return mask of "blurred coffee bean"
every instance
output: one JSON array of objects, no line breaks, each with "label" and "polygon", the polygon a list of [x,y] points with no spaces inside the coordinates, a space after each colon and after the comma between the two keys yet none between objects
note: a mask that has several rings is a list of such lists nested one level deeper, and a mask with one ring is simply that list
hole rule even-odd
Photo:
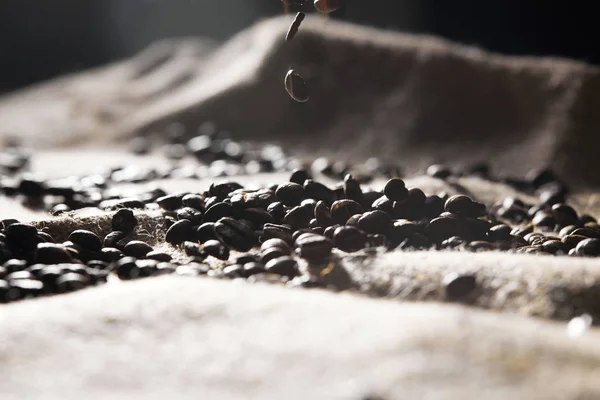
[{"label": "blurred coffee bean", "polygon": [[69,236],[69,240],[74,243],[88,250],[93,251],[99,251],[102,247],[102,242],[100,238],[96,234],[92,232],[87,230],[80,229],[72,232]]},{"label": "blurred coffee bean", "polygon": [[113,215],[112,220],[112,231],[121,231],[125,233],[130,233],[134,229],[137,224],[137,221],[131,209],[120,209]]},{"label": "blurred coffee bean", "polygon": [[234,250],[243,252],[248,251],[257,244],[257,238],[254,232],[246,226],[233,218],[226,217],[220,219],[215,225],[215,232],[220,241],[230,248]]},{"label": "blurred coffee bean", "polygon": [[144,258],[149,253],[153,250],[152,246],[142,241],[136,240],[132,240],[125,245],[123,249],[123,253],[127,256],[138,258]]},{"label": "blurred coffee bean", "polygon": [[308,87],[306,83],[302,77],[294,70],[290,69],[286,75],[284,83],[285,84],[285,88],[291,98],[297,102],[302,103],[306,102],[310,99]]}]

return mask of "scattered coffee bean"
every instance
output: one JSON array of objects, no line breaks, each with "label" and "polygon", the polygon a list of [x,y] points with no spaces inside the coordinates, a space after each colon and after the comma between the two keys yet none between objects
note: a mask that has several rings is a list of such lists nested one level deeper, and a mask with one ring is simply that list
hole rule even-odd
[{"label": "scattered coffee bean", "polygon": [[192,223],[188,219],[184,219],[179,221],[174,224],[167,230],[165,240],[169,243],[176,245],[183,243],[185,241],[193,238],[195,232],[194,232]]},{"label": "scattered coffee bean", "polygon": [[72,262],[72,258],[69,252],[61,245],[50,243],[40,243],[37,245],[36,256],[36,262],[43,264],[54,264],[67,263]]},{"label": "scattered coffee bean", "polygon": [[102,247],[102,241],[97,235],[90,231],[84,230],[74,230],[69,236],[69,240],[74,243],[88,250],[93,251],[99,251]]},{"label": "scattered coffee bean", "polygon": [[227,260],[230,254],[229,249],[222,244],[222,243],[217,240],[210,240],[205,242],[203,247],[205,252],[209,255],[221,260]]},{"label": "scattered coffee bean", "polygon": [[307,84],[301,76],[294,70],[290,69],[286,75],[284,83],[285,84],[285,88],[291,98],[297,102],[302,103],[307,102],[310,98]]},{"label": "scattered coffee bean", "polygon": [[243,224],[232,218],[226,217],[220,219],[215,225],[214,229],[217,236],[222,243],[234,250],[243,252],[248,251],[257,244],[257,238],[254,232]]},{"label": "scattered coffee bean", "polygon": [[583,240],[578,243],[575,248],[575,254],[582,256],[596,256],[600,255],[600,239],[589,238],[584,240]]},{"label": "scattered coffee bean", "polygon": [[125,233],[130,233],[134,229],[137,224],[137,220],[133,214],[132,210],[124,208],[119,210],[113,215],[112,220],[112,231],[121,231]]},{"label": "scattered coffee bean", "polygon": [[355,227],[347,226],[341,226],[335,230],[333,237],[333,241],[336,248],[346,252],[355,252],[363,249],[368,246],[368,242],[367,235],[363,232]]},{"label": "scattered coffee bean", "polygon": [[297,252],[300,257],[310,260],[320,260],[329,258],[331,254],[333,247],[332,241],[324,236],[310,233],[307,233],[300,236],[296,241]]},{"label": "scattered coffee bean", "polygon": [[455,301],[462,300],[466,298],[472,294],[475,290],[477,286],[476,278],[472,275],[459,275],[455,273],[451,273],[445,277],[443,283],[445,287],[445,292],[446,298],[450,301]]},{"label": "scattered coffee bean", "polygon": [[291,278],[295,277],[299,274],[298,265],[296,261],[292,258],[288,256],[283,256],[270,261],[265,265],[265,269],[267,273],[275,274],[285,276]]},{"label": "scattered coffee bean", "polygon": [[125,245],[123,249],[123,253],[127,256],[138,258],[142,258],[146,257],[148,253],[154,250],[150,245],[142,241],[136,240],[132,240]]}]

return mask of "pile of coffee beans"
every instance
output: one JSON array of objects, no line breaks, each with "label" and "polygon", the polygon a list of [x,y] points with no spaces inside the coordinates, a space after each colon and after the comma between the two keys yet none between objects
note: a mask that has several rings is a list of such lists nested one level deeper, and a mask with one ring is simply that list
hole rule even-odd
[{"label": "pile of coffee beans", "polygon": [[[11,219],[1,220],[0,228],[0,301],[5,302],[31,297],[69,292],[104,283],[112,279],[127,280],[172,273],[188,276],[206,275],[216,277],[282,282],[303,287],[318,287],[324,285],[317,272],[329,268],[347,253],[375,254],[379,251],[438,250],[469,251],[499,251],[555,255],[600,256],[600,227],[594,217],[579,214],[566,203],[568,189],[550,170],[531,171],[524,179],[494,177],[486,165],[476,165],[457,172],[441,164],[428,167],[427,172],[432,178],[455,182],[457,177],[468,175],[506,183],[540,199],[534,205],[510,196],[494,204],[486,205],[466,195],[449,196],[444,193],[424,193],[420,188],[407,188],[396,166],[386,166],[374,158],[357,166],[318,158],[307,164],[288,156],[278,146],[261,146],[235,142],[228,135],[219,136],[210,125],[202,125],[196,135],[185,135],[176,129],[163,150],[180,145],[182,156],[197,159],[193,173],[184,174],[175,166],[161,170],[144,170],[133,167],[114,168],[106,173],[45,181],[27,173],[29,158],[24,150],[12,149],[0,155],[3,171],[0,188],[4,195],[22,198],[25,204],[41,207],[56,215],[89,206],[111,212],[111,230],[102,237],[91,231],[75,228],[68,234],[68,240],[58,243],[52,236],[30,224]],[[123,182],[149,182],[166,177],[217,178],[206,191],[170,193],[154,188],[134,197],[123,197],[114,186]],[[262,171],[288,171],[290,181],[261,188],[248,188],[222,171],[214,165],[235,166],[236,174],[250,174]],[[154,232],[152,244],[139,240],[135,210],[160,210],[164,235]],[[448,299],[464,298],[475,289],[475,277],[456,276],[446,282]],[[378,190],[366,186],[372,179],[386,177],[388,181]],[[151,151],[151,146],[140,146],[140,139],[131,151]],[[332,186],[318,181],[321,176],[339,181]]]}]

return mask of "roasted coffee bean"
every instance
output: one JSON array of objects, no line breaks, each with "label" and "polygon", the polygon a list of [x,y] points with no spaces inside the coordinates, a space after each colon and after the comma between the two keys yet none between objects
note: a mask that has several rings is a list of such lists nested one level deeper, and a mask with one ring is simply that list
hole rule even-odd
[{"label": "roasted coffee bean", "polygon": [[294,169],[290,177],[289,181],[297,184],[303,186],[306,180],[311,179],[311,177],[307,170],[303,169]]},{"label": "roasted coffee bean", "polygon": [[416,220],[421,218],[425,212],[425,206],[426,196],[419,188],[410,188],[408,192],[407,198],[401,201],[395,201],[393,204],[393,217],[400,219],[407,219]]},{"label": "roasted coffee bean", "polygon": [[356,214],[361,214],[364,212],[364,208],[360,204],[355,201],[346,199],[335,201],[331,207],[331,215],[333,222],[342,225],[346,223],[350,217]]},{"label": "roasted coffee bean", "polygon": [[308,87],[306,83],[302,77],[294,70],[290,69],[286,75],[284,82],[285,88],[291,98],[297,102],[302,103],[306,102],[310,99]]},{"label": "roasted coffee bean", "polygon": [[581,224],[585,224],[589,222],[594,223],[596,223],[597,222],[595,218],[589,215],[583,215],[581,216],[580,216],[579,220]]},{"label": "roasted coffee bean", "polygon": [[118,243],[126,237],[126,233],[121,231],[113,231],[106,235],[104,239],[104,246],[107,247],[114,247],[118,246]]},{"label": "roasted coffee bean", "polygon": [[387,235],[390,231],[392,227],[392,220],[390,216],[386,213],[381,211],[376,210],[364,213],[358,220],[358,228],[362,230],[367,233],[374,234],[378,234]]},{"label": "roasted coffee bean", "polygon": [[143,260],[137,260],[135,265],[139,268],[140,272],[139,276],[142,277],[148,277],[152,276],[156,273],[158,261],[154,260],[147,259]]},{"label": "roasted coffee bean", "polygon": [[453,213],[461,216],[474,218],[482,216],[485,212],[485,205],[474,201],[468,197],[463,195],[456,195],[451,197],[446,201],[445,206],[445,211]]},{"label": "roasted coffee bean", "polygon": [[552,229],[556,225],[556,221],[553,216],[553,214],[545,211],[539,211],[534,217],[532,220],[533,225],[537,227],[540,227]]},{"label": "roasted coffee bean", "polygon": [[261,247],[261,251],[264,251],[271,248],[279,248],[286,252],[288,256],[291,252],[291,249],[288,243],[285,241],[281,239],[276,238],[272,238],[267,240],[262,243]]},{"label": "roasted coffee bean", "polygon": [[164,218],[163,224],[162,224],[165,229],[167,229],[171,227],[176,221],[177,223],[177,219],[167,215]]},{"label": "roasted coffee bean", "polygon": [[309,205],[302,205],[292,208],[285,216],[283,222],[288,225],[295,229],[299,229],[308,228],[310,221],[313,217],[314,213],[314,209]]},{"label": "roasted coffee bean", "polygon": [[37,235],[38,232],[34,225],[23,223],[14,223],[5,228],[6,242],[12,249],[34,249],[40,240]]},{"label": "roasted coffee bean", "polygon": [[323,235],[329,238],[329,239],[333,239],[333,237],[335,230],[341,225],[335,224],[324,229]]},{"label": "roasted coffee bean", "polygon": [[273,217],[268,212],[263,209],[259,208],[249,208],[240,212],[240,218],[249,221],[256,227],[261,227],[267,223],[274,223],[275,221]]},{"label": "roasted coffee bean", "polygon": [[563,226],[574,224],[578,223],[579,218],[575,210],[571,207],[565,204],[556,204],[552,206],[552,214],[557,224]]},{"label": "roasted coffee bean", "polygon": [[314,5],[317,10],[322,13],[328,14],[333,12],[343,7],[345,1],[341,0],[314,0]]},{"label": "roasted coffee bean", "polygon": [[544,235],[540,233],[529,233],[524,236],[524,239],[531,245],[537,245],[543,243],[546,239]]},{"label": "roasted coffee bean", "polygon": [[333,225],[333,222],[329,208],[324,201],[318,201],[314,210],[314,214],[316,221],[319,226],[326,227]]},{"label": "roasted coffee bean", "polygon": [[382,211],[387,213],[391,215],[394,213],[394,202],[386,197],[387,196],[381,196],[381,197],[377,199],[372,203],[371,207],[372,209]]},{"label": "roasted coffee bean", "polygon": [[600,225],[597,224],[599,223],[589,222],[588,222],[584,224],[585,229],[586,228],[593,229],[597,231],[600,231]]},{"label": "roasted coffee bean", "polygon": [[137,221],[131,209],[124,208],[119,210],[113,215],[112,220],[112,231],[121,231],[127,234],[133,231],[133,230],[137,224]]},{"label": "roasted coffee bean", "polygon": [[399,178],[391,178],[386,184],[383,191],[385,196],[390,200],[395,201],[401,201],[407,198],[408,194],[408,191],[403,180]]},{"label": "roasted coffee bean", "polygon": [[346,225],[348,226],[351,226],[358,227],[358,223],[363,214],[356,214],[352,216],[346,221]]},{"label": "roasted coffee bean", "polygon": [[532,187],[537,188],[548,183],[558,181],[557,177],[552,170],[545,168],[540,169],[535,169],[528,172],[525,179]]},{"label": "roasted coffee bean", "polygon": [[563,237],[561,241],[566,245],[568,249],[571,249],[576,247],[578,243],[586,239],[588,239],[584,236],[570,234],[572,235],[567,235]]},{"label": "roasted coffee bean", "polygon": [[72,232],[69,236],[69,240],[75,244],[80,246],[88,250],[93,251],[99,251],[102,247],[102,242],[100,238],[94,233],[90,231],[80,229]]},{"label": "roasted coffee bean", "polygon": [[160,197],[156,199],[156,203],[163,209],[169,211],[173,211],[183,206],[182,196],[178,195],[168,195],[166,196]]},{"label": "roasted coffee bean", "polygon": [[573,235],[577,235],[584,236],[588,238],[595,238],[600,239],[600,231],[594,229],[586,228],[579,228],[570,233]]},{"label": "roasted coffee bean", "polygon": [[571,234],[576,230],[578,229],[578,226],[574,225],[569,225],[564,227],[559,231],[559,235],[561,238]]},{"label": "roasted coffee bean", "polygon": [[64,293],[73,292],[85,288],[89,282],[89,278],[81,275],[81,274],[73,272],[69,272],[57,278],[55,284],[57,293]]},{"label": "roasted coffee bean", "polygon": [[543,251],[550,254],[556,255],[567,254],[570,248],[564,243],[558,240],[548,240],[542,243],[542,245]]},{"label": "roasted coffee bean", "polygon": [[410,221],[406,220],[395,220],[392,225],[390,231],[388,235],[388,246],[391,250],[396,247],[404,240],[413,234],[417,232],[418,228],[417,225]]},{"label": "roasted coffee bean", "polygon": [[24,270],[21,271],[13,272],[5,276],[6,281],[12,281],[22,279],[36,279],[36,278],[31,272]]},{"label": "roasted coffee bean", "polygon": [[50,243],[40,243],[37,245],[36,256],[36,262],[43,264],[53,264],[68,263],[72,261],[71,256],[67,250],[61,245]]},{"label": "roasted coffee bean", "polygon": [[596,256],[600,255],[600,239],[593,238],[590,238],[580,241],[575,248],[575,253],[580,256]]},{"label": "roasted coffee bean", "polygon": [[444,249],[455,249],[464,246],[467,242],[463,239],[457,236],[453,236],[445,240],[441,243],[441,248]]},{"label": "roasted coffee bean", "polygon": [[512,235],[516,235],[523,236],[529,233],[533,233],[533,224],[529,224],[525,225],[513,228],[511,232]]},{"label": "roasted coffee bean", "polygon": [[238,264],[234,264],[223,268],[223,270],[224,276],[232,279],[242,277],[243,273],[244,275],[244,270],[243,265]]},{"label": "roasted coffee bean", "polygon": [[0,226],[4,232],[4,230],[5,230],[11,225],[20,223],[20,221],[16,219],[7,218],[9,219],[4,219],[1,221],[0,222]]},{"label": "roasted coffee bean", "polygon": [[43,294],[44,288],[42,281],[31,279],[19,279],[17,280],[9,281],[10,291],[13,291],[12,297],[16,300],[17,299],[27,298],[32,297],[36,297]]},{"label": "roasted coffee bean", "polygon": [[204,223],[197,227],[194,236],[196,240],[202,243],[209,240],[213,240],[218,239],[214,230],[215,222],[207,222],[209,223]]},{"label": "roasted coffee bean", "polygon": [[178,220],[188,220],[194,225],[202,224],[203,216],[201,212],[193,208],[188,207],[184,207],[177,210],[176,214]]},{"label": "roasted coffee bean", "polygon": [[58,216],[66,213],[72,211],[72,208],[67,205],[68,204],[61,203],[57,204],[51,208],[50,213],[50,214],[54,216]]},{"label": "roasted coffee bean", "polygon": [[195,194],[186,194],[182,199],[182,205],[186,207],[190,207],[200,211],[204,211],[204,200],[202,196]]},{"label": "roasted coffee bean", "polygon": [[122,280],[137,279],[140,275],[140,271],[136,263],[136,259],[132,257],[124,257],[109,266],[109,269],[114,270],[119,278]]},{"label": "roasted coffee bean", "polygon": [[268,248],[262,251],[261,252],[261,261],[265,264],[272,260],[273,259],[278,258],[284,256],[288,256],[292,253],[289,250],[278,247],[271,247],[273,248]]},{"label": "roasted coffee bean", "polygon": [[215,225],[215,233],[221,242],[233,250],[244,252],[248,251],[257,244],[257,238],[254,232],[246,226],[233,218],[226,217],[220,219]]},{"label": "roasted coffee bean", "polygon": [[553,188],[549,188],[541,191],[539,197],[542,203],[546,205],[552,205],[560,203],[564,203],[566,200],[566,194],[559,189]]},{"label": "roasted coffee bean", "polygon": [[504,224],[500,224],[494,226],[488,230],[487,234],[487,238],[492,241],[505,241],[511,239],[511,228]]},{"label": "roasted coffee bean", "polygon": [[349,226],[341,226],[335,230],[333,237],[333,242],[335,247],[345,252],[355,252],[363,249],[368,246],[368,242],[367,235],[363,232],[357,228]]},{"label": "roasted coffee bean", "polygon": [[172,257],[172,256],[166,253],[157,250],[153,250],[153,251],[148,252],[145,257],[149,259],[155,260],[159,262],[167,262],[171,261]]},{"label": "roasted coffee bean", "polygon": [[229,217],[235,217],[236,212],[232,205],[222,202],[213,205],[207,209],[203,219],[204,222],[216,222],[222,218]]},{"label": "roasted coffee bean", "polygon": [[267,208],[267,212],[269,212],[276,222],[281,222],[285,216],[285,209],[282,203],[278,202],[272,202]]},{"label": "roasted coffee bean", "polygon": [[427,170],[427,174],[435,178],[444,179],[448,178],[451,174],[451,171],[445,166],[437,164],[436,164],[429,166]]},{"label": "roasted coffee bean", "polygon": [[108,268],[109,262],[101,260],[92,260],[87,263],[88,268],[89,267],[95,269],[105,270]]},{"label": "roasted coffee bean", "polygon": [[221,202],[215,197],[209,197],[205,199],[205,209],[207,210],[214,205]]},{"label": "roasted coffee bean", "polygon": [[365,202],[363,193],[359,183],[356,179],[355,180],[351,174],[347,174],[344,179],[343,189],[344,191],[344,195],[346,199],[353,200],[359,204],[369,206]]},{"label": "roasted coffee bean", "polygon": [[203,246],[202,246],[197,243],[189,241],[187,241],[183,243],[183,249],[186,255],[190,257],[193,257],[199,260],[204,260],[208,255]]},{"label": "roasted coffee bean", "polygon": [[203,247],[205,252],[209,255],[221,260],[227,260],[230,254],[229,249],[222,244],[222,243],[217,240],[211,240],[204,243]]},{"label": "roasted coffee bean", "polygon": [[184,219],[179,221],[174,224],[167,230],[165,240],[169,243],[176,245],[183,243],[184,241],[192,239],[194,236],[195,232],[194,232],[192,223],[188,219]]},{"label": "roasted coffee bean", "polygon": [[293,233],[292,229],[287,225],[270,224],[266,224],[263,228],[263,241],[273,238],[278,238],[283,240],[289,243],[293,243],[293,236],[292,238]]},{"label": "roasted coffee bean", "polygon": [[455,273],[452,273],[444,277],[443,284],[445,288],[445,295],[447,300],[452,301],[462,300],[470,296],[477,289],[477,284],[475,276],[471,275],[459,275]]},{"label": "roasted coffee bean", "polygon": [[284,184],[279,185],[275,193],[279,201],[283,204],[287,206],[297,206],[306,198],[306,194],[304,189],[300,184],[289,182]]},{"label": "roasted coffee bean", "polygon": [[298,265],[296,261],[291,257],[287,256],[283,256],[270,261],[265,265],[265,269],[268,273],[280,275],[292,278],[299,274]]},{"label": "roasted coffee bean", "polygon": [[432,220],[427,226],[427,231],[426,229],[427,237],[434,243],[440,243],[449,238],[454,236],[465,237],[466,233],[465,224],[457,218],[445,217],[440,217]]},{"label": "roasted coffee bean", "polygon": [[287,33],[286,36],[285,41],[289,41],[293,39],[297,33],[300,26],[306,15],[302,12],[298,12]]},{"label": "roasted coffee bean", "polygon": [[424,208],[424,213],[425,217],[431,219],[436,217],[444,211],[444,207],[445,201],[437,195],[433,195],[431,196],[427,196],[425,201]]},{"label": "roasted coffee bean", "polygon": [[326,186],[318,182],[309,179],[304,182],[304,188],[306,196],[313,199],[317,201],[323,201],[329,206],[336,200],[336,196],[335,192]]},{"label": "roasted coffee bean", "polygon": [[498,217],[509,221],[518,222],[522,222],[528,220],[528,212],[520,207],[515,206],[508,208],[500,207],[497,212]]},{"label": "roasted coffee bean", "polygon": [[210,197],[215,197],[219,200],[223,200],[232,192],[239,189],[243,189],[243,186],[236,182],[225,182],[217,184],[211,184],[208,193]]},{"label": "roasted coffee bean", "polygon": [[149,252],[153,251],[152,246],[142,241],[136,240],[132,240],[125,245],[123,249],[123,253],[127,256],[138,258],[144,258]]},{"label": "roasted coffee bean", "polygon": [[303,258],[310,260],[320,260],[329,258],[331,254],[333,247],[332,241],[324,236],[308,233],[299,236],[295,243],[298,255]]},{"label": "roasted coffee bean", "polygon": [[50,235],[47,233],[38,231],[38,238],[40,238],[43,242],[50,243],[54,243],[56,242],[54,238]]},{"label": "roasted coffee bean", "polygon": [[17,192],[25,196],[34,197],[38,197],[44,195],[46,189],[44,183],[35,179],[24,178],[19,181],[17,188]]},{"label": "roasted coffee bean", "polygon": [[264,264],[257,262],[248,262],[250,263],[243,264],[243,270],[239,272],[241,276],[246,278],[250,276],[266,272]]}]

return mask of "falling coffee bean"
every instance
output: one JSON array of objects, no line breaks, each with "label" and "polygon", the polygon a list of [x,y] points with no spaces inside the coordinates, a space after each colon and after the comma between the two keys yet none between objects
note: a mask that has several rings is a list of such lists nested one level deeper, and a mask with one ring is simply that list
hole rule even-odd
[{"label": "falling coffee bean", "polygon": [[298,73],[291,69],[290,69],[286,75],[284,83],[285,83],[285,88],[291,98],[297,102],[303,103],[308,101],[310,97],[307,84],[304,80]]},{"label": "falling coffee bean", "polygon": [[314,0],[314,5],[317,10],[322,13],[326,14],[331,13],[339,9],[344,5],[344,1],[342,0]]},{"label": "falling coffee bean", "polygon": [[285,41],[289,41],[293,39],[297,33],[300,26],[306,15],[302,12],[298,12],[287,33],[286,36]]}]

